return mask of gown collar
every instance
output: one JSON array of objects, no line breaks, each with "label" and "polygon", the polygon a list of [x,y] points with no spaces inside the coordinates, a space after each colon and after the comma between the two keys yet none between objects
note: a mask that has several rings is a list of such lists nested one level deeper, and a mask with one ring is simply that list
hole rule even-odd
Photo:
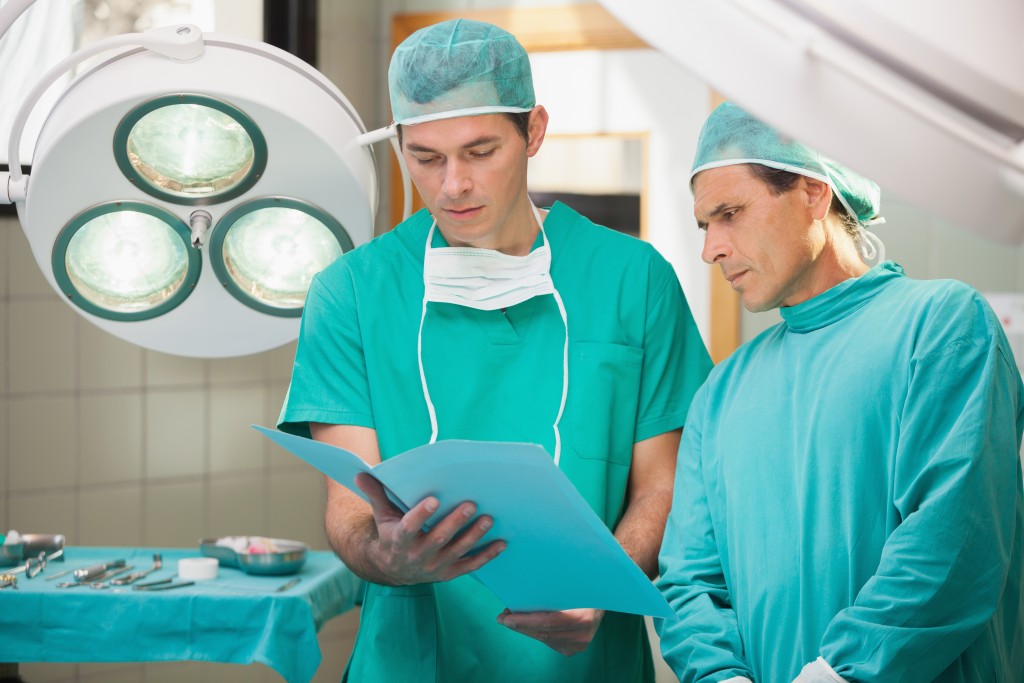
[{"label": "gown collar", "polygon": [[903,268],[893,261],[886,261],[874,267],[860,277],[848,279],[810,299],[794,306],[781,308],[780,313],[786,325],[793,331],[799,333],[809,332],[832,324],[850,315],[866,304],[893,280],[904,276]]}]

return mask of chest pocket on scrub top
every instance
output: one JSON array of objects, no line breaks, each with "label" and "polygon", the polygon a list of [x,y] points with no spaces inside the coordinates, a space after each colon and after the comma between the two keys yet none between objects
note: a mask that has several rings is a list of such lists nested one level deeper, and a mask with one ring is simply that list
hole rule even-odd
[{"label": "chest pocket on scrub top", "polygon": [[619,344],[588,342],[575,342],[570,345],[569,394],[567,400],[567,417],[570,421],[570,447],[581,458],[603,460],[625,465],[630,462],[635,431],[644,349]]}]

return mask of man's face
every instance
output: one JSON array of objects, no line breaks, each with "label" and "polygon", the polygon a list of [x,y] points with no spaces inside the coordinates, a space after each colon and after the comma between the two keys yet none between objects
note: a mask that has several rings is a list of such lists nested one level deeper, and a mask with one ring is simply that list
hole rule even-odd
[{"label": "man's face", "polygon": [[527,159],[535,154],[543,137],[543,131],[534,136],[534,119],[542,109],[537,108],[531,116],[531,143],[527,143],[507,116],[500,114],[459,117],[434,121],[403,127],[403,154],[412,179],[449,244],[498,249],[504,248],[510,237],[510,222],[520,217],[524,207],[528,207],[526,191]]},{"label": "man's face", "polygon": [[705,262],[719,265],[723,274],[740,296],[744,307],[754,312],[795,305],[820,293],[821,275],[818,258],[826,246],[828,238],[822,222],[815,219],[827,188],[823,183],[801,177],[793,189],[778,196],[772,194],[767,184],[752,174],[746,164],[708,169],[700,172],[694,180],[694,215],[706,235],[702,257]]}]

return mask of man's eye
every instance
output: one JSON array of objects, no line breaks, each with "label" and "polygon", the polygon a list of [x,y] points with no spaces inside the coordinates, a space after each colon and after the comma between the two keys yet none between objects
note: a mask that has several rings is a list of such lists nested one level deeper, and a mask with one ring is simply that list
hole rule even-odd
[{"label": "man's eye", "polygon": [[730,220],[738,213],[738,209],[731,209],[726,211],[721,214],[726,221]]},{"label": "man's eye", "polygon": [[470,152],[470,156],[474,158],[480,159],[485,158],[492,156],[495,150],[493,148],[485,151],[476,151]]},{"label": "man's eye", "polygon": [[433,156],[429,157],[414,157],[419,165],[428,165],[436,161],[439,157]]}]

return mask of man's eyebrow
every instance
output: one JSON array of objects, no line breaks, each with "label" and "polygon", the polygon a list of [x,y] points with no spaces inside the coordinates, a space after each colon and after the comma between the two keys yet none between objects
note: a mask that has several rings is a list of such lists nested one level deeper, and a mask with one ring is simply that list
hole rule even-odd
[{"label": "man's eyebrow", "polygon": [[[501,138],[497,136],[485,135],[469,141],[461,146],[462,149],[469,149],[478,146],[500,142]],[[408,143],[404,146],[410,151],[418,153],[437,153],[437,150],[430,147],[413,143]]]},{"label": "man's eyebrow", "polygon": [[708,226],[708,220],[713,218],[719,215],[732,206],[732,205],[726,202],[724,202],[719,204],[709,212],[705,214],[706,219],[702,220],[698,219],[697,223],[699,228],[704,229]]}]

